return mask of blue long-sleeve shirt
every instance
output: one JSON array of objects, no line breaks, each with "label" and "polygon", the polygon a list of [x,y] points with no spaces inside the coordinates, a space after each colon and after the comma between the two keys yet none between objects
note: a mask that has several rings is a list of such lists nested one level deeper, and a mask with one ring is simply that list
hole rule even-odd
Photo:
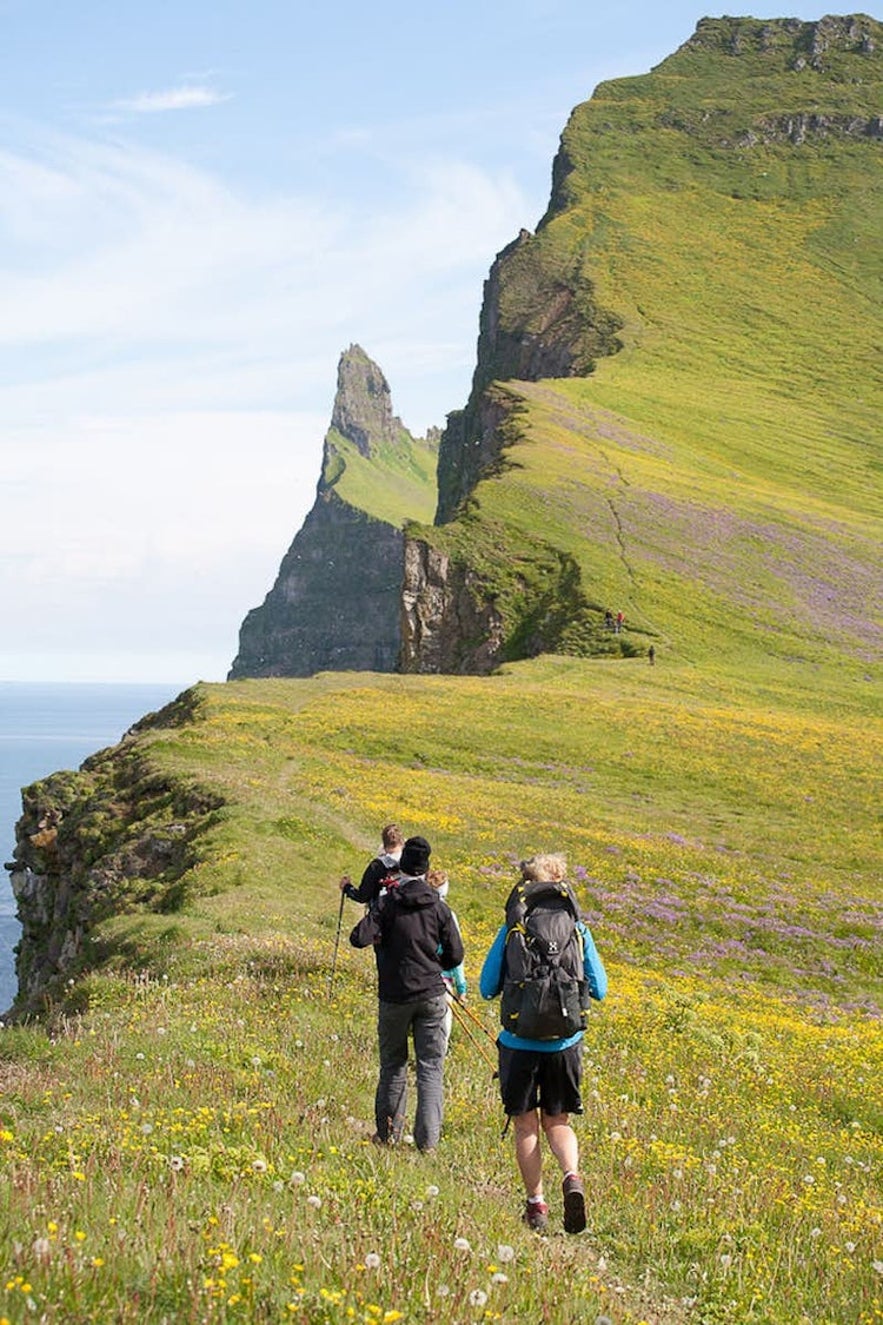
[{"label": "blue long-sleeve shirt", "polygon": [[[485,959],[479,979],[479,990],[484,999],[493,999],[503,992],[507,928],[505,924],[499,930]],[[590,930],[582,921],[576,924],[583,941],[584,971],[591,998],[601,1000],[606,996],[608,984],[606,972],[597,950]],[[578,1042],[582,1035],[582,1030],[563,1038],[539,1041],[520,1037],[505,1029],[501,1029],[498,1036],[498,1043],[514,1049],[556,1052]]]}]

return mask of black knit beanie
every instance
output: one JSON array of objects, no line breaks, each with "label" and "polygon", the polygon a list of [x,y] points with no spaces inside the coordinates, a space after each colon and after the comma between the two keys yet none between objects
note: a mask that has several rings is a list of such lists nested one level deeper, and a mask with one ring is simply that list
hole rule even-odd
[{"label": "black knit beanie", "polygon": [[424,875],[428,868],[431,851],[430,845],[426,839],[420,836],[410,838],[405,842],[400,861],[400,869],[403,874],[409,876],[417,876]]}]

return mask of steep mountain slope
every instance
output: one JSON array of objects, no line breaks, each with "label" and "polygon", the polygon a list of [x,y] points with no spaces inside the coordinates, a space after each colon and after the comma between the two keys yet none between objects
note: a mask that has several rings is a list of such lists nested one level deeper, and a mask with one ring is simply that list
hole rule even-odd
[{"label": "steep mountain slope", "polygon": [[[604,84],[570,118],[554,168],[552,202],[535,235],[525,233],[499,257],[487,283],[473,392],[464,411],[451,417],[440,450],[438,528],[411,530],[406,555],[404,667],[413,670],[472,671],[540,651],[592,653],[643,651],[652,640],[695,661],[719,650],[740,666],[759,657],[863,662],[879,653],[880,420],[881,260],[878,238],[883,205],[883,26],[870,18],[856,16],[811,22],[704,19],[685,46],[648,75]],[[626,631],[614,637],[603,626],[605,608],[625,611]],[[474,619],[493,622],[492,646],[471,626]]]},{"label": "steep mountain slope", "polygon": [[380,369],[359,346],[352,346],[341,356],[331,424],[325,439],[322,471],[314,504],[282,562],[275,584],[262,605],[249,613],[241,626],[239,652],[229,673],[230,679],[263,676],[307,676],[319,670],[365,668],[386,672],[395,666],[399,650],[399,598],[403,544],[402,525],[405,518],[429,518],[435,503],[436,438],[415,439],[392,413],[389,385]]}]

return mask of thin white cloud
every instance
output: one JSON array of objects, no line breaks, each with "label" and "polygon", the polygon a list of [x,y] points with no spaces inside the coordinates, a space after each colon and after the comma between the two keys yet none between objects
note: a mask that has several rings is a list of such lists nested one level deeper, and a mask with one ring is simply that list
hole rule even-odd
[{"label": "thin white cloud", "polygon": [[211,107],[230,100],[229,94],[223,94],[208,85],[185,84],[180,86],[159,91],[142,93],[131,98],[119,100],[113,103],[113,109],[145,114]]}]

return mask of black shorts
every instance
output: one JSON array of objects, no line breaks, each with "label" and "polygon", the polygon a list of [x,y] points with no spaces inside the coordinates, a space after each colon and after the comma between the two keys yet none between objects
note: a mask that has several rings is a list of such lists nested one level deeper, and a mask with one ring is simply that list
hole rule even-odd
[{"label": "black shorts", "polygon": [[564,1049],[552,1052],[513,1049],[498,1043],[500,1092],[506,1115],[515,1116],[540,1108],[546,1115],[581,1114],[583,1110],[580,1091],[581,1077],[581,1041]]}]

